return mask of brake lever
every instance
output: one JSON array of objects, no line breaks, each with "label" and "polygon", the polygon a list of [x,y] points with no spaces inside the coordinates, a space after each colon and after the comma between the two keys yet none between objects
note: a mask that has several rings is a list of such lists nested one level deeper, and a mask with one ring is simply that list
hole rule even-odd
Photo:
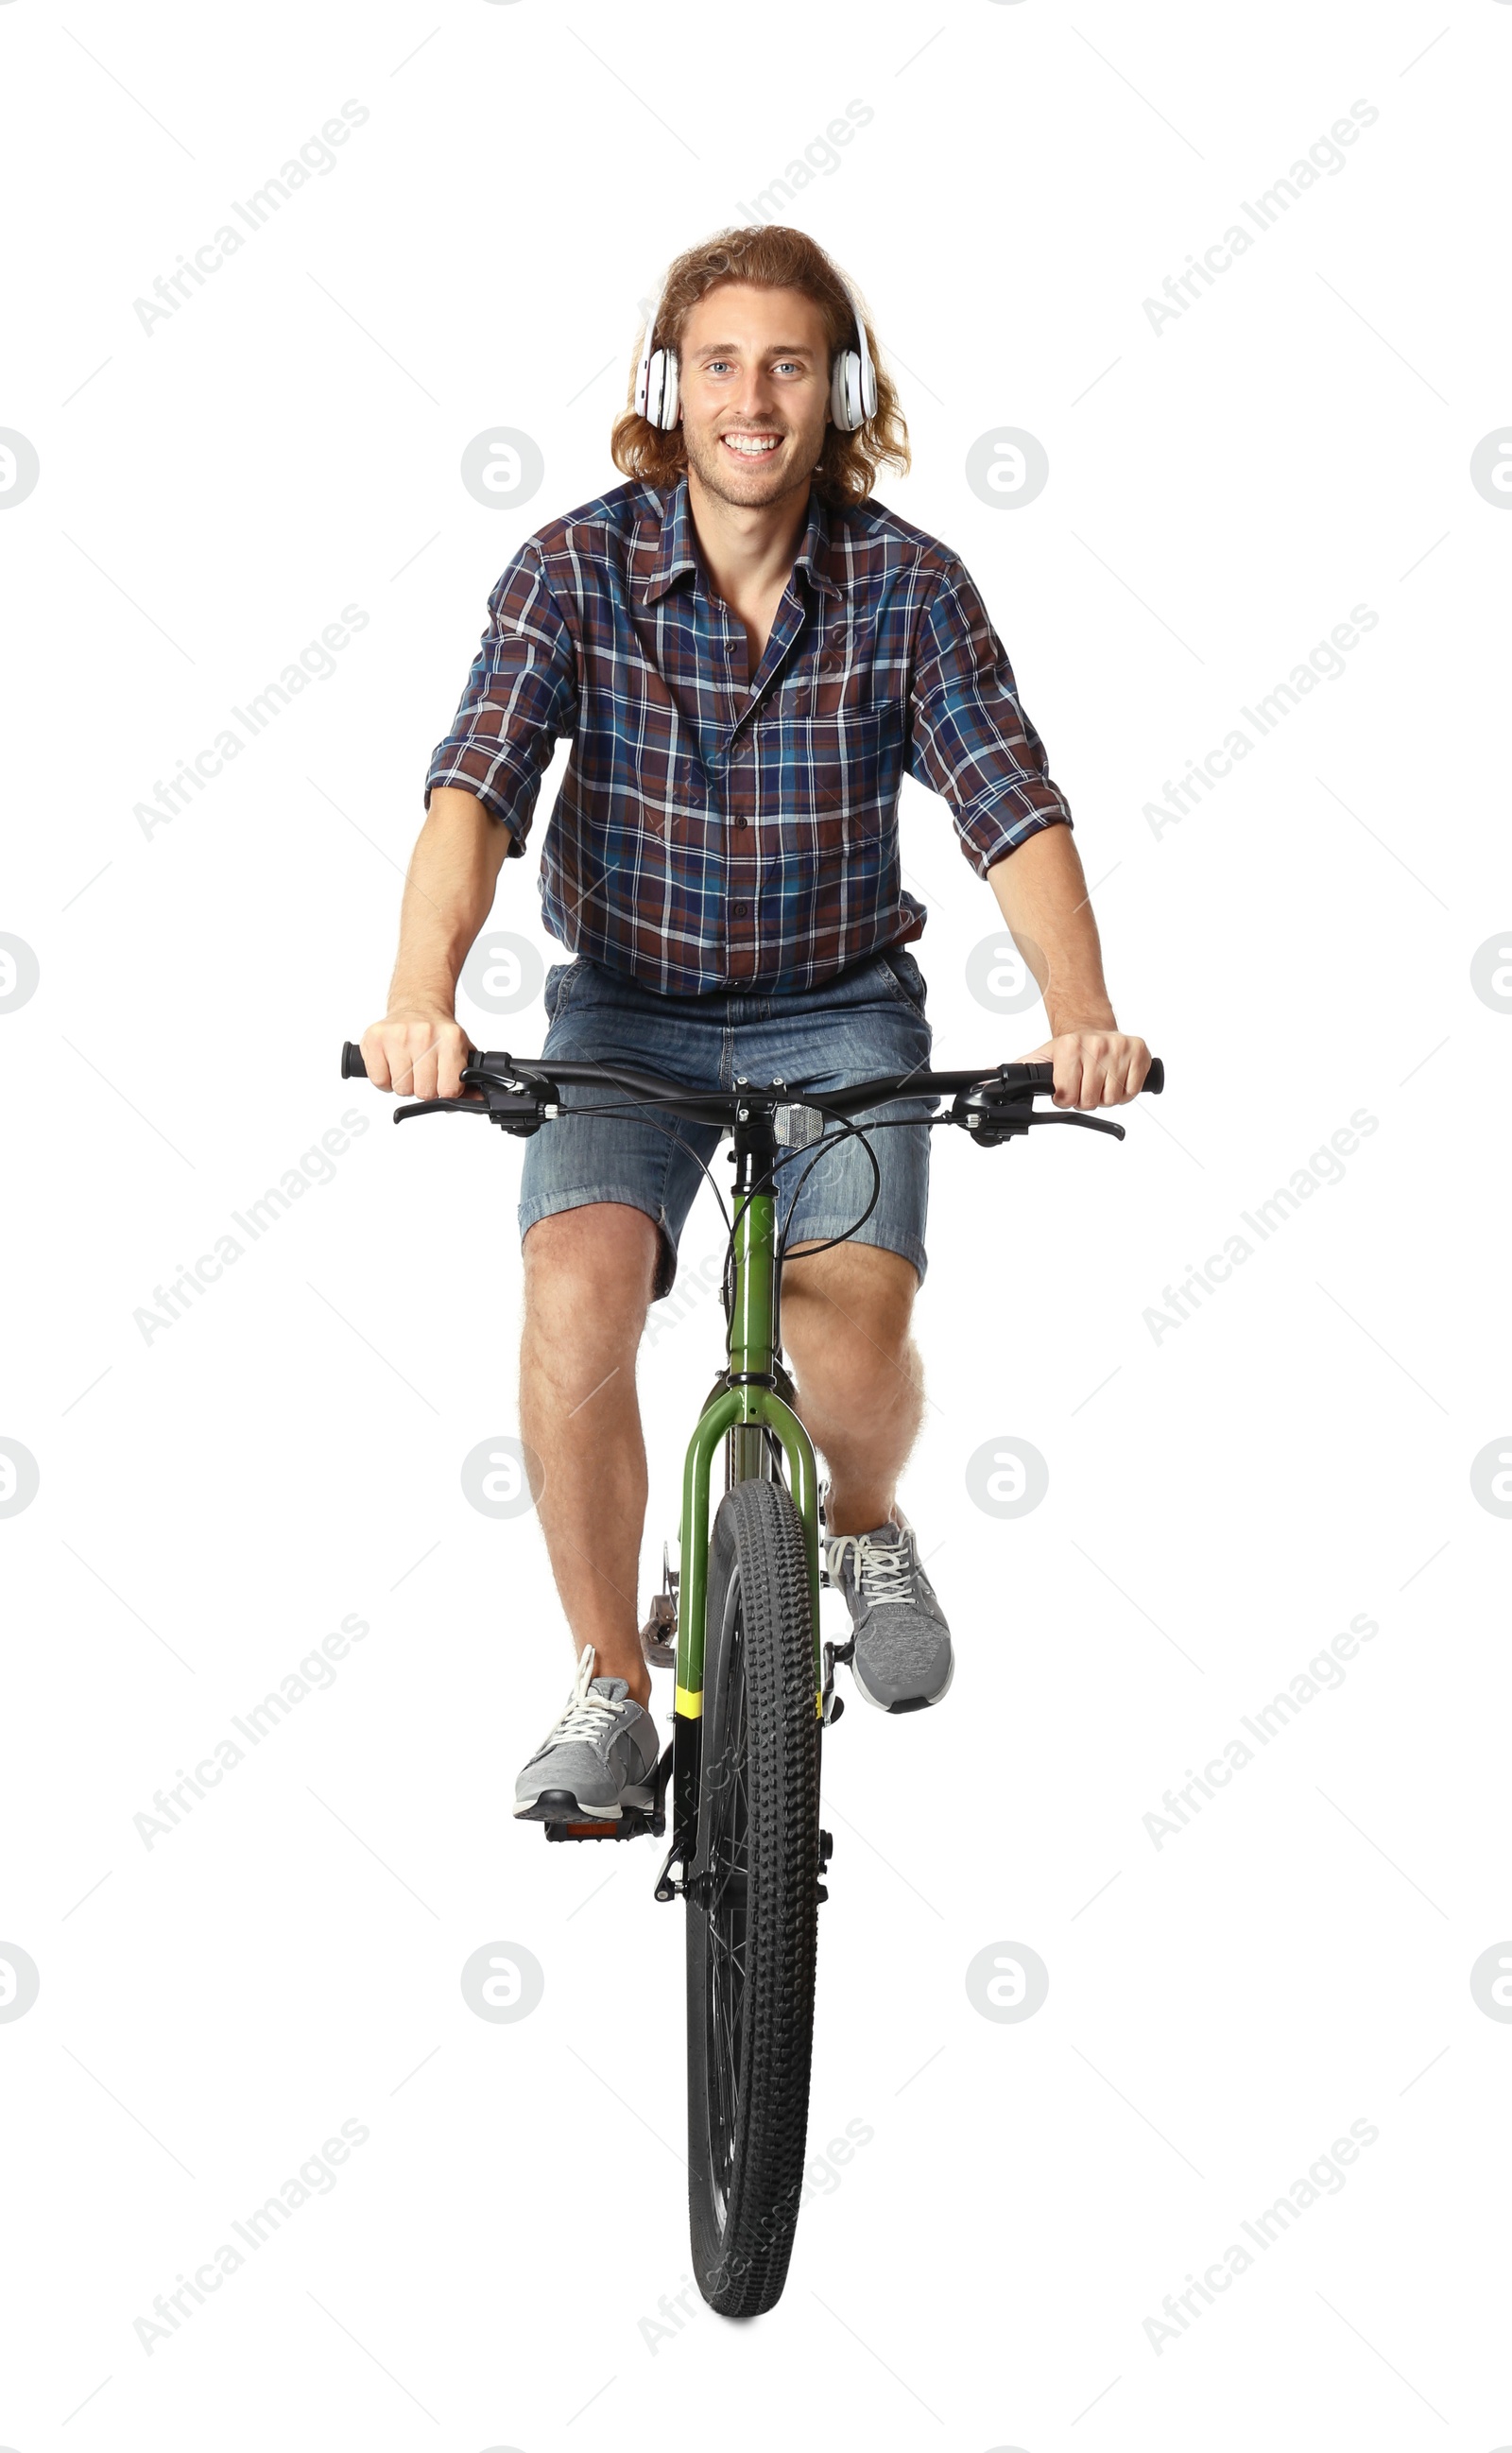
[{"label": "brake lever", "polygon": [[951,1121],[964,1124],[982,1147],[996,1147],[1019,1137],[1037,1125],[1070,1125],[1091,1129],[1121,1139],[1126,1138],[1123,1126],[1080,1112],[1041,1113],[1030,1106],[1035,1090],[1017,1087],[1007,1097],[992,1098],[990,1079],[958,1093],[950,1113]]},{"label": "brake lever", "polygon": [[464,1067],[461,1078],[476,1094],[411,1103],[395,1109],[395,1123],[433,1112],[460,1112],[484,1116],[516,1137],[528,1137],[539,1130],[545,1119],[543,1111],[555,1099],[554,1086],[545,1078],[527,1072],[503,1076],[477,1063]]},{"label": "brake lever", "polygon": [[432,1112],[454,1111],[473,1113],[487,1118],[490,1110],[484,1101],[474,1098],[437,1099],[398,1106],[392,1114],[395,1124]]},{"label": "brake lever", "polygon": [[1045,1113],[1034,1112],[1025,1120],[1025,1128],[1030,1126],[1064,1125],[1095,1130],[1121,1139],[1126,1138],[1125,1128],[1114,1122],[1080,1112],[1066,1112]]}]

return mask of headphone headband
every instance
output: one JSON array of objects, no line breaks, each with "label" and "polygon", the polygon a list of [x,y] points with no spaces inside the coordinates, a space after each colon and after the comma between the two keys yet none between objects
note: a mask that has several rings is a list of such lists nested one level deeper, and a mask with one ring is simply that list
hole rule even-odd
[{"label": "headphone headband", "polygon": [[[838,275],[851,309],[859,349],[838,351],[832,375],[830,403],[832,420],[842,431],[856,431],[877,409],[876,375],[864,321],[854,290],[844,274]],[[634,410],[660,429],[670,429],[677,421],[679,399],[677,352],[669,346],[653,349],[656,327],[666,296],[665,279],[658,290],[647,320],[636,374]]]}]

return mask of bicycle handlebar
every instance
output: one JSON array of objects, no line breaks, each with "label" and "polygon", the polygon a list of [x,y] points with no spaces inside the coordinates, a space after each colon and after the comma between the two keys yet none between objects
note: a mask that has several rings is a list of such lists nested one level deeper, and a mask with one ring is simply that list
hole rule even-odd
[{"label": "bicycle handlebar", "polygon": [[[823,1093],[824,1109],[851,1112],[909,1088],[917,1095],[938,1095],[989,1084],[999,1096],[1026,1091],[1031,1096],[1053,1087],[1053,1065],[1044,1062],[1008,1064],[985,1070],[918,1071],[903,1076],[879,1077],[843,1091]],[[742,1093],[716,1091],[612,1064],[552,1060],[548,1069],[552,1081],[584,1084],[600,1082],[639,1091],[660,1102],[699,1101],[721,1111],[733,1108]],[[474,1054],[470,1063],[524,1080],[543,1076],[545,1060],[518,1060],[506,1053]],[[359,1045],[348,1041],[342,1048],[342,1079],[368,1078]],[[1164,1091],[1164,1061],[1152,1058],[1142,1090],[1154,1095]],[[804,1084],[782,1085],[787,1098],[802,1105]],[[750,1095],[769,1094],[777,1086],[752,1086]]]}]

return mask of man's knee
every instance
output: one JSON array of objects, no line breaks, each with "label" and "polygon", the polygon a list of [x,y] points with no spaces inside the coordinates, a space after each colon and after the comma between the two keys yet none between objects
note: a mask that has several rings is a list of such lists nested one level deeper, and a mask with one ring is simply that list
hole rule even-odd
[{"label": "man's knee", "polygon": [[913,1304],[919,1283],[918,1272],[905,1257],[878,1246],[841,1245],[801,1260],[790,1255],[783,1273],[782,1305],[785,1340],[791,1330],[795,1346],[819,1337],[828,1340],[854,1335],[891,1355],[900,1355],[908,1344]]},{"label": "man's knee", "polygon": [[594,1202],[542,1218],[527,1230],[522,1246],[527,1322],[583,1325],[639,1340],[650,1300],[658,1249],[658,1226],[647,1213],[625,1203]]}]

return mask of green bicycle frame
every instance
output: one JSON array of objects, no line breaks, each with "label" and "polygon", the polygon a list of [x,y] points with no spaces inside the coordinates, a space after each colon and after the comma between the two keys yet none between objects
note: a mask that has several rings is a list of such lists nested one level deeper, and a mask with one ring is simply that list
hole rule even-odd
[{"label": "green bicycle frame", "polygon": [[801,1420],[771,1385],[776,1356],[773,1336],[777,1294],[776,1198],[767,1176],[766,1189],[735,1190],[734,1290],[729,1327],[729,1371],[735,1383],[714,1394],[696,1426],[686,1456],[682,1510],[675,1709],[678,1720],[700,1720],[703,1708],[709,1536],[709,1488],[714,1453],[727,1435],[732,1441],[731,1479],[756,1478],[762,1471],[767,1428],[777,1437],[786,1464],[791,1493],[803,1522],[810,1593],[816,1699],[821,1685],[817,1469],[812,1443]]}]

